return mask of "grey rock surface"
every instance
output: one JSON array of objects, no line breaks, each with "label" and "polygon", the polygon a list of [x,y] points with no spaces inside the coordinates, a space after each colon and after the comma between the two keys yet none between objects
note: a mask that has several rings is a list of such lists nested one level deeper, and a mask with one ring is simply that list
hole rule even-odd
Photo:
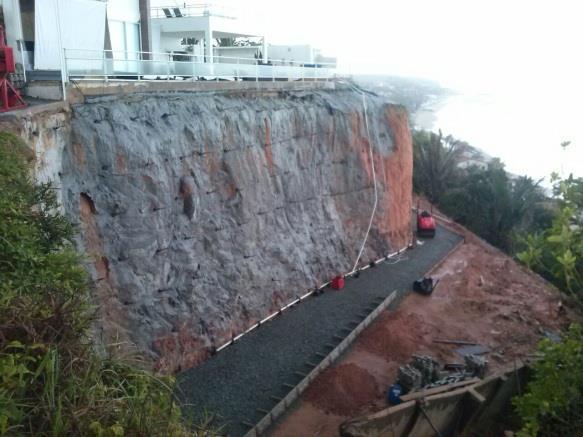
[{"label": "grey rock surface", "polygon": [[[61,181],[64,208],[81,229],[79,244],[86,253],[104,323],[104,341],[128,340],[162,372],[172,372],[199,364],[211,351],[306,290],[352,268],[367,227],[373,201],[371,166],[361,95],[353,91],[286,92],[253,95],[189,94],[148,94],[98,99],[72,107],[72,142],[64,149]],[[410,149],[401,150],[402,167],[391,164],[396,141],[388,119],[392,106],[375,96],[367,95],[367,112],[378,182],[380,204],[363,258],[364,263],[400,248],[409,234],[409,220],[392,222],[395,209],[390,189],[411,186]],[[410,192],[406,190],[399,214],[410,217]]]}]

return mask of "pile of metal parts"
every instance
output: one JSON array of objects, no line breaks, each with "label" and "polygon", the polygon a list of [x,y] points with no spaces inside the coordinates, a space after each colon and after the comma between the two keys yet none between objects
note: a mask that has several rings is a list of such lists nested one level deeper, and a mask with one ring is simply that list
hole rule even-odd
[{"label": "pile of metal parts", "polygon": [[445,365],[443,371],[440,367],[439,363],[430,356],[424,355],[413,355],[411,363],[399,368],[397,378],[397,382],[403,389],[405,393],[425,389],[437,387],[462,381],[474,377],[483,378],[486,374],[488,362],[485,358],[479,355],[472,354],[464,356],[464,365]]}]

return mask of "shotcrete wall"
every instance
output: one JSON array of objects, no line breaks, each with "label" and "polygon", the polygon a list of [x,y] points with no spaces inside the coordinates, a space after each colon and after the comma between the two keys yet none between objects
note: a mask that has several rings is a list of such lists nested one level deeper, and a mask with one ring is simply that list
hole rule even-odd
[{"label": "shotcrete wall", "polygon": [[[304,291],[351,269],[365,234],[373,202],[372,170],[361,95],[353,91],[315,90],[295,92],[287,91],[239,94],[227,93],[142,94],[97,99],[70,108],[69,142],[61,147],[57,166],[64,209],[80,229],[79,245],[86,254],[100,310],[103,342],[128,340],[162,372],[172,372],[192,366],[205,359],[212,350]],[[379,192],[379,204],[362,262],[366,263],[406,244],[410,237],[412,158],[411,138],[404,109],[367,94],[368,118]]]}]

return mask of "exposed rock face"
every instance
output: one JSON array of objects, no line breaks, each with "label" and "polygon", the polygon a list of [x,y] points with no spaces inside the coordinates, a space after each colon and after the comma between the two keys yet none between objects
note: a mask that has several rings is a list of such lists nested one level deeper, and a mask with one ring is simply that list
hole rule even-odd
[{"label": "exposed rock face", "polygon": [[[81,245],[87,254],[104,320],[104,340],[128,339],[164,373],[191,367],[207,357],[211,346],[218,346],[304,291],[352,268],[367,227],[373,202],[372,172],[361,95],[350,91],[316,91],[253,96],[189,94],[143,95],[97,101],[72,108],[72,144],[64,150],[62,180],[64,209],[81,225]],[[407,244],[410,236],[412,145],[405,111],[369,94],[367,111],[379,192],[379,203],[362,264]]]}]

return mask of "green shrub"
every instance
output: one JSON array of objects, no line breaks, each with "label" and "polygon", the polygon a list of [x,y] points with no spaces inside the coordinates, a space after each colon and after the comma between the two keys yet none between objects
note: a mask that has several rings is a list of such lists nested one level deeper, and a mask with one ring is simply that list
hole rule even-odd
[{"label": "green shrub", "polygon": [[539,346],[542,358],[533,365],[534,375],[524,394],[514,399],[514,403],[523,423],[522,428],[518,434],[520,437],[535,436],[573,436],[580,435],[583,425],[583,326],[573,325],[565,335],[561,343],[553,343],[547,339],[543,340]]},{"label": "green shrub", "polygon": [[555,174],[552,179],[554,183],[554,196],[559,206],[553,218],[552,223],[540,232],[529,235],[524,241],[524,250],[517,254],[518,259],[529,267],[542,275],[563,291],[572,295],[581,302],[583,298],[583,178],[577,178],[572,175],[566,178],[561,178]]},{"label": "green shrub", "polygon": [[193,435],[182,423],[179,408],[173,398],[173,378],[160,378],[113,359],[100,357],[94,352],[88,335],[92,314],[88,301],[89,285],[79,257],[72,247],[73,227],[59,212],[55,192],[49,184],[34,185],[30,179],[30,153],[18,137],[0,132],[0,435],[19,435],[170,436]]}]

